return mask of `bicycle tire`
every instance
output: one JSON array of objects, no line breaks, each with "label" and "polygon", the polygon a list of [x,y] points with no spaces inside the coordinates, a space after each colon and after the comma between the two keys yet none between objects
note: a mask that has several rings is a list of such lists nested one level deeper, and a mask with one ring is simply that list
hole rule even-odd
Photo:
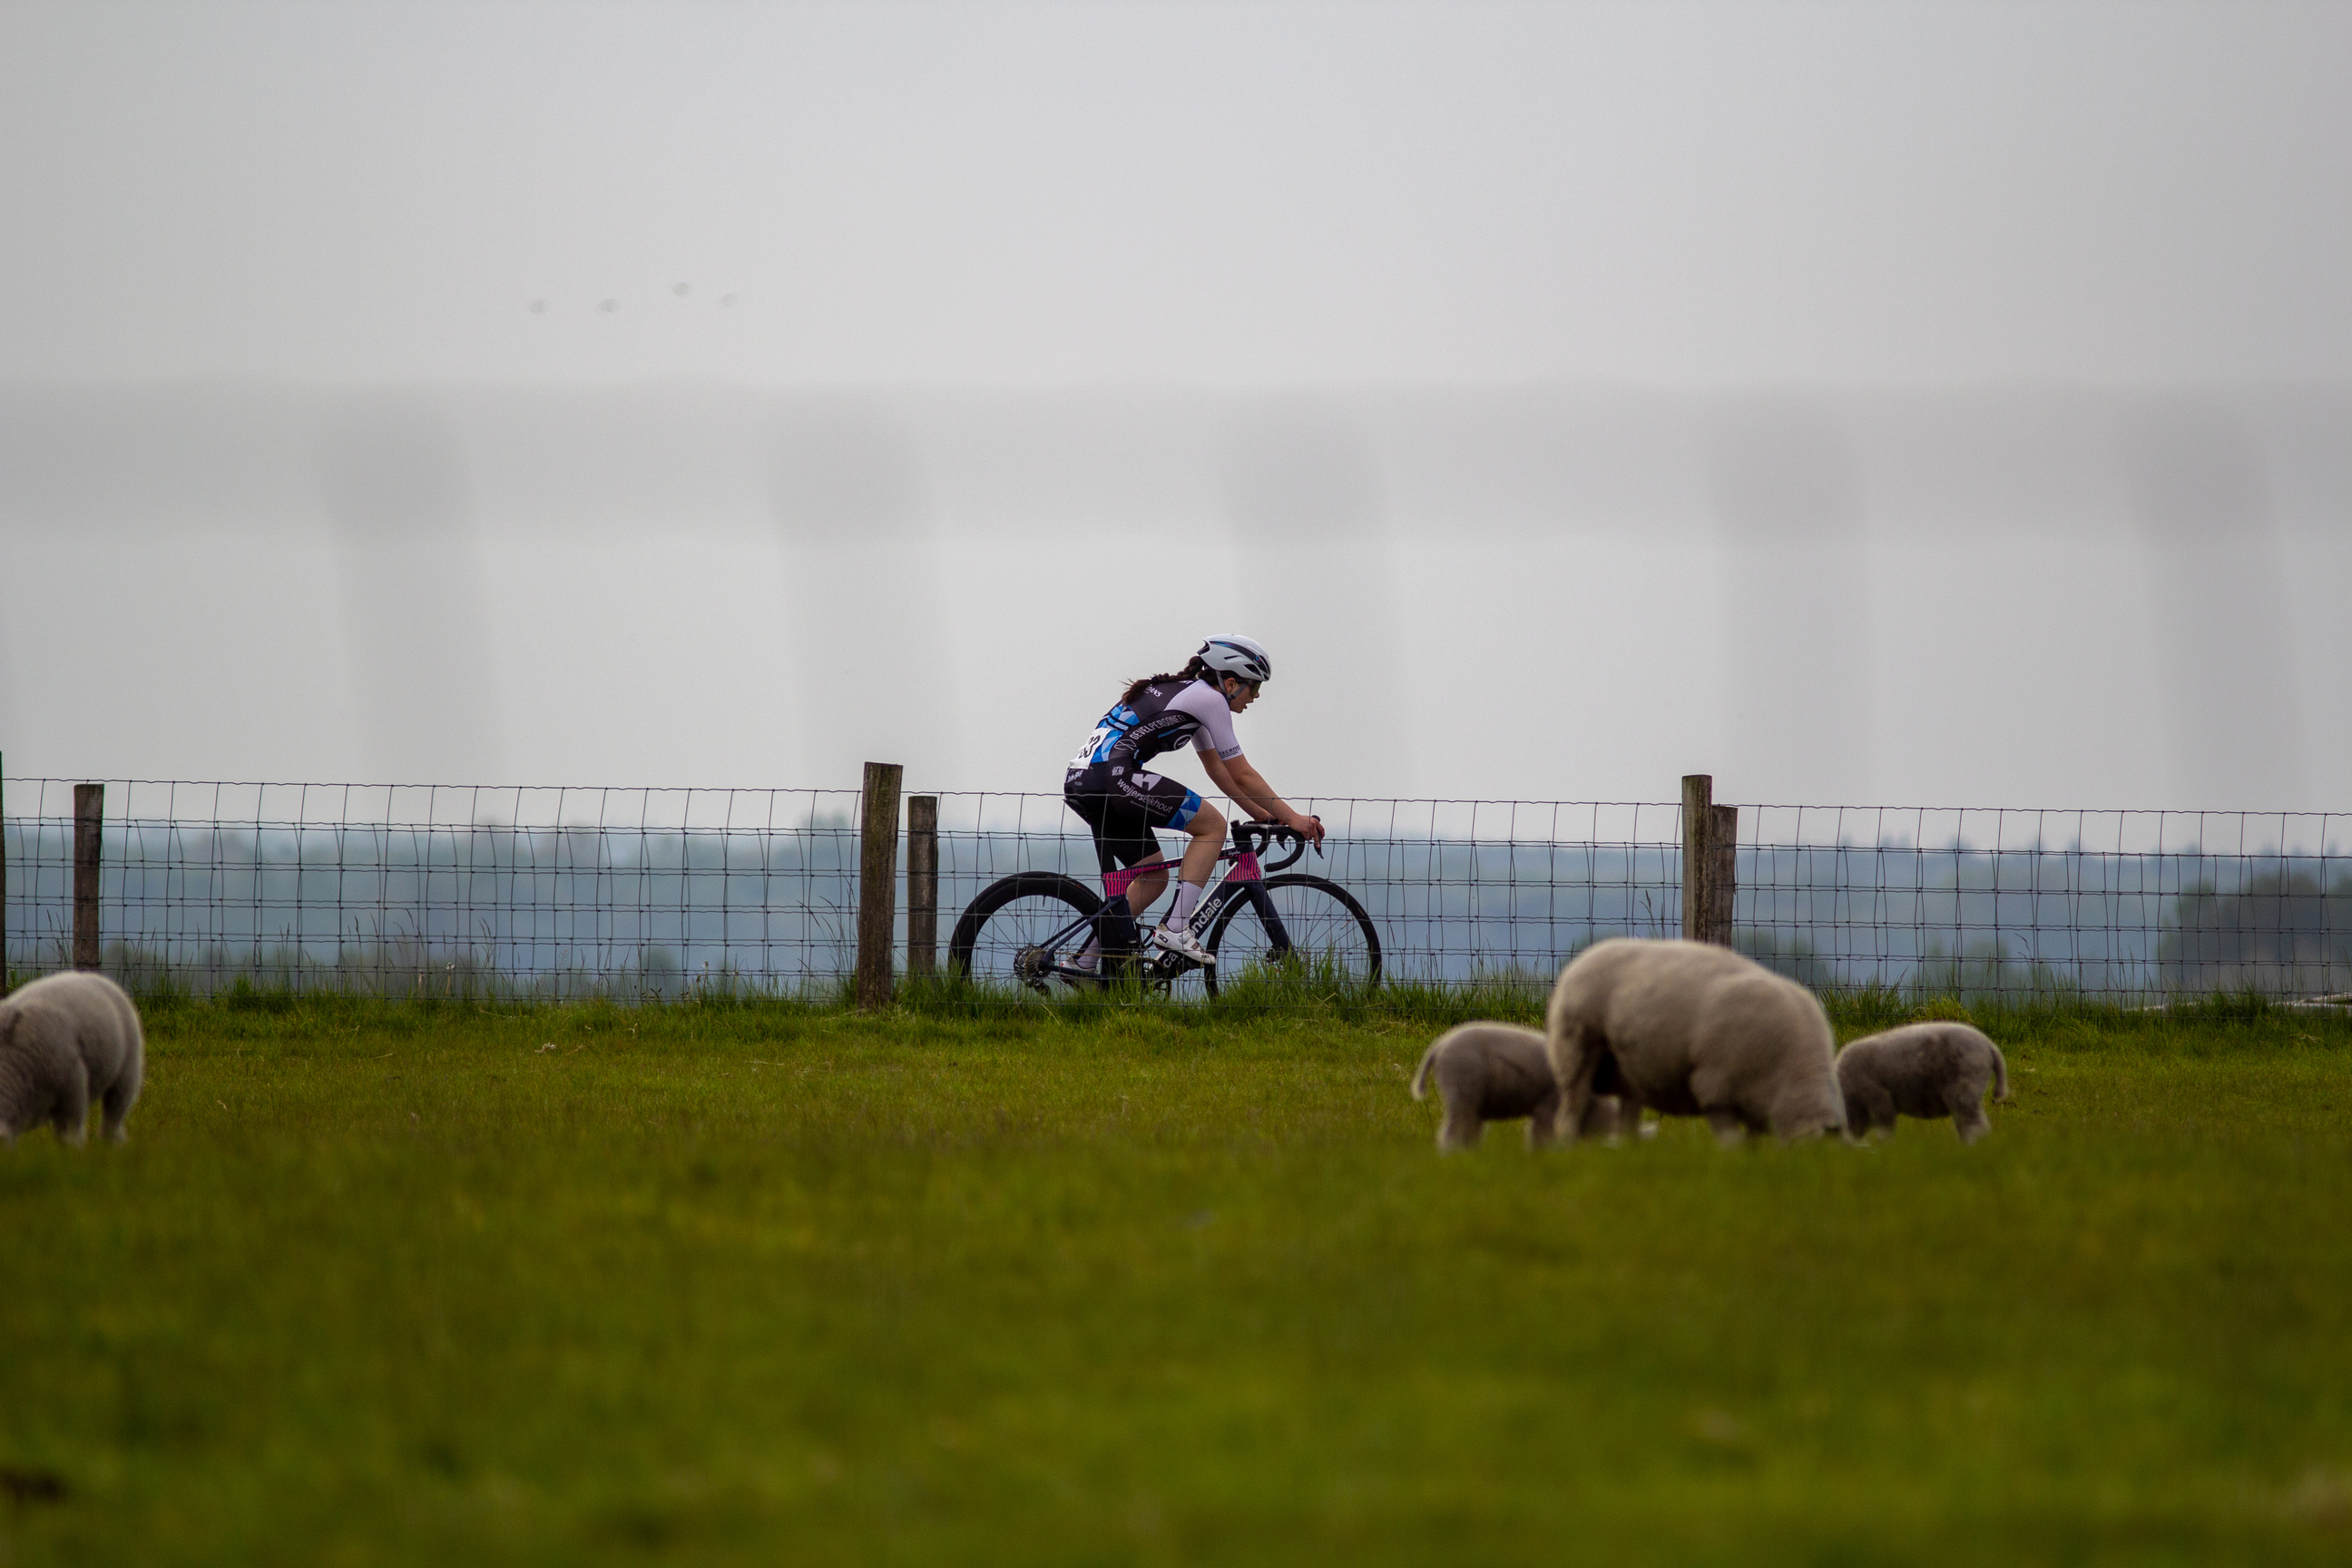
[{"label": "bicycle tire", "polygon": [[1217,995],[1221,978],[1228,983],[1254,965],[1286,963],[1303,951],[1309,964],[1321,960],[1333,972],[1328,978],[1369,987],[1379,984],[1382,958],[1379,938],[1369,914],[1351,894],[1335,883],[1305,873],[1273,876],[1253,886],[1221,910],[1204,942],[1220,962],[1202,972],[1209,995]]},{"label": "bicycle tire", "polygon": [[1104,900],[1087,885],[1058,873],[1031,871],[1006,877],[986,888],[963,911],[951,933],[948,959],[951,977],[980,984],[1029,984],[1032,990],[1048,990],[1043,984],[1023,982],[1013,970],[1013,958],[1021,949],[1055,933],[1076,918],[1092,917]]}]

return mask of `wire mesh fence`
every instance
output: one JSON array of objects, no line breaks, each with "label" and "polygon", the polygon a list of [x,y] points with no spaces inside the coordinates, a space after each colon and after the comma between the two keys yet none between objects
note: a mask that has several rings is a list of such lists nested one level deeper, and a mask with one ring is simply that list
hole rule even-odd
[{"label": "wire mesh fence", "polygon": [[[485,787],[114,781],[106,785],[98,892],[103,967],[135,988],[319,988],[394,995],[672,998],[698,993],[827,994],[856,968],[860,795],[853,790]],[[2133,1003],[2231,990],[2310,998],[2352,992],[2352,870],[2344,815],[1748,805],[1740,808],[1731,940],[1761,961],[1825,992],[1869,987],[2011,997],[2070,993]],[[1307,802],[1331,829],[1324,853],[1297,866],[1349,891],[1376,929],[1383,980],[1453,987],[1502,981],[1540,985],[1580,948],[1609,935],[1670,936],[1682,932],[1684,824],[1675,803],[1338,799]],[[1045,870],[1100,887],[1093,843],[1056,795],[940,792],[937,865],[940,933],[1001,878]],[[5,783],[5,964],[17,978],[69,965],[74,925],[72,782],[14,778]],[[900,855],[897,932],[906,963],[907,857]]]},{"label": "wire mesh fence", "polygon": [[[203,993],[235,984],[401,994],[672,997],[702,984],[793,988],[853,967],[856,887],[856,791],[563,789],[125,781],[107,784],[99,895],[105,968],[135,987],[168,984]],[[7,964],[19,973],[66,966],[72,931],[71,784],[57,780],[6,781]]]}]

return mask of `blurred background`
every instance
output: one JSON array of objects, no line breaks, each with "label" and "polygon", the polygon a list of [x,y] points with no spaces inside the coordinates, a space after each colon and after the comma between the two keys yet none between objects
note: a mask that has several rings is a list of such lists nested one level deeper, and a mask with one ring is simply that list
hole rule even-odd
[{"label": "blurred background", "polygon": [[1277,787],[1297,795],[1664,799],[1691,770],[1739,800],[2343,810],[2352,765],[2352,5],[9,5],[0,25],[0,745],[10,775],[854,786],[864,758],[905,762],[910,789],[1047,789],[1124,679],[1175,667],[1213,629],[1259,637],[1279,670],[1241,735]]}]

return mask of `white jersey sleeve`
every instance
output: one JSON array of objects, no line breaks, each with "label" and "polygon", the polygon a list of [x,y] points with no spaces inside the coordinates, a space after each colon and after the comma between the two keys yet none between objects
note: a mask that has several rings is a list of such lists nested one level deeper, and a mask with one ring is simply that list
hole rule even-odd
[{"label": "white jersey sleeve", "polygon": [[1168,708],[1186,713],[1198,721],[1199,726],[1192,738],[1195,751],[1214,752],[1222,759],[1228,761],[1243,753],[1233,725],[1233,713],[1221,691],[1202,681],[1197,680],[1169,702]]}]

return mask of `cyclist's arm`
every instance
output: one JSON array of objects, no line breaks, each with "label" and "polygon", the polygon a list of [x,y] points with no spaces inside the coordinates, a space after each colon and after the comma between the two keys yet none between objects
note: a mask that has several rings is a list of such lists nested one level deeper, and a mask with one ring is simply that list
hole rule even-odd
[{"label": "cyclist's arm", "polygon": [[1312,843],[1320,844],[1325,835],[1320,818],[1297,812],[1276,795],[1259,772],[1242,754],[1224,760],[1210,750],[1196,753],[1212,780],[1233,800],[1256,819],[1279,823],[1307,836]]}]

